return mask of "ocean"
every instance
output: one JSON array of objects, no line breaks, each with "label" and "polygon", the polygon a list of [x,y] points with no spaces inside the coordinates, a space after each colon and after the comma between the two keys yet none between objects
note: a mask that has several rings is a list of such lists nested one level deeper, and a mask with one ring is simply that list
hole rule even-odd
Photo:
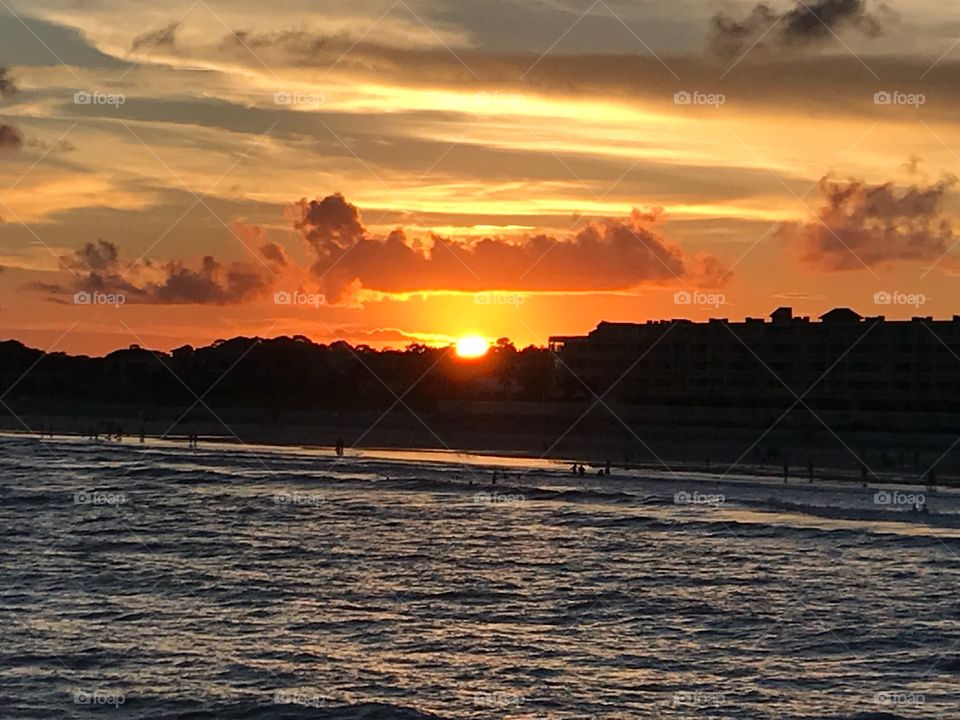
[{"label": "ocean", "polygon": [[0,718],[355,718],[397,720],[432,718],[586,718],[875,719],[960,717],[960,494],[953,490],[797,481],[741,475],[726,478],[682,471],[615,471],[612,476],[572,475],[567,463],[439,452],[351,451],[339,459],[331,451],[204,442],[195,450],[178,441],[113,442],[0,435],[0,572]]}]

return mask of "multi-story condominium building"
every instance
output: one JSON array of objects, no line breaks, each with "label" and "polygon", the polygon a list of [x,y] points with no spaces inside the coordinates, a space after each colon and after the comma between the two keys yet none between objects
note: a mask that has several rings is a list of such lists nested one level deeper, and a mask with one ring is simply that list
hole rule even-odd
[{"label": "multi-story condominium building", "polygon": [[770,410],[789,408],[794,403],[815,412],[839,411],[855,415],[875,413],[927,413],[960,415],[960,315],[944,321],[921,316],[906,321],[889,321],[882,317],[863,317],[848,308],[833,309],[814,321],[807,317],[795,317],[790,307],[782,307],[773,312],[770,320],[749,318],[740,323],[718,318],[701,324],[686,320],[652,321],[640,324],[603,322],[586,336],[559,336],[550,338],[551,349],[556,353],[561,387],[567,396],[600,396],[608,403],[669,407]]}]

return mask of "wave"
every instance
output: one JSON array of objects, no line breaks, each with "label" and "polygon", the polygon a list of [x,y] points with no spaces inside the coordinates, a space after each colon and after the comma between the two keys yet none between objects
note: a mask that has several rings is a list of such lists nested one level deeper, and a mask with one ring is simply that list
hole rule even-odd
[{"label": "wave", "polygon": [[366,703],[333,707],[290,704],[266,704],[247,701],[212,705],[206,704],[203,709],[167,709],[150,707],[155,704],[144,700],[145,707],[139,708],[140,702],[133,700],[124,704],[125,712],[140,710],[137,720],[219,720],[224,717],[236,720],[444,720],[441,716],[425,713],[398,705],[379,703]]}]

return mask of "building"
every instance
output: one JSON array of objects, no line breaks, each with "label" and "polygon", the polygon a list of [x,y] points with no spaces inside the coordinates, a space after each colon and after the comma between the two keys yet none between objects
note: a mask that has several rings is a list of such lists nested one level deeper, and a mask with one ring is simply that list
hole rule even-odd
[{"label": "building", "polygon": [[551,336],[550,347],[556,353],[561,392],[568,397],[603,396],[604,403],[668,407],[771,410],[788,409],[794,402],[815,412],[844,411],[848,413],[944,413],[960,415],[960,315],[944,321],[921,316],[905,321],[888,321],[883,317],[863,317],[849,308],[834,308],[815,321],[794,315],[790,307],[780,307],[767,320],[751,317],[740,323],[718,318],[702,323],[676,319],[638,324],[602,322],[586,336]]}]

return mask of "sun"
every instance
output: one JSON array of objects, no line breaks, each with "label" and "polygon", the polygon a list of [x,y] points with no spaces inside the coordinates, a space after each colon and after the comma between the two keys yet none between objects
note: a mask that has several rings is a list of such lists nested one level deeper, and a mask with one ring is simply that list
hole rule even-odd
[{"label": "sun", "polygon": [[475,335],[468,335],[459,339],[456,344],[456,354],[462,358],[475,358],[480,357],[486,354],[489,348],[489,343],[483,337]]}]

